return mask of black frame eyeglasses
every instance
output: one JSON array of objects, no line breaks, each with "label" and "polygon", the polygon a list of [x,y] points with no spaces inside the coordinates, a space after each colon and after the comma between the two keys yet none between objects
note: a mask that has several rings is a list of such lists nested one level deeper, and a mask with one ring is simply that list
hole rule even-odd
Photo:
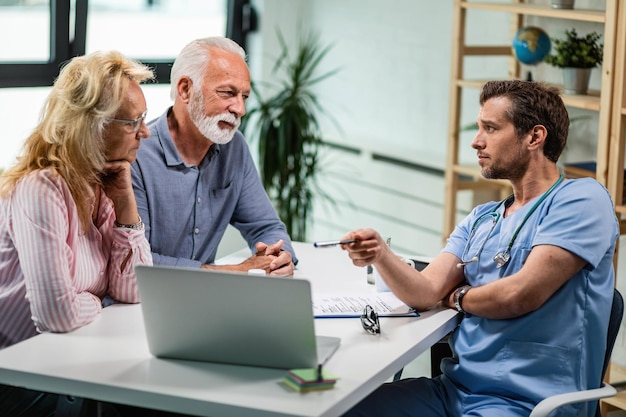
[{"label": "black frame eyeglasses", "polygon": [[113,118],[112,121],[123,123],[128,127],[127,129],[128,133],[137,133],[140,128],[142,124],[145,121],[148,111],[147,109],[139,118],[135,119],[131,119]]},{"label": "black frame eyeglasses", "polygon": [[368,333],[374,335],[380,334],[381,330],[379,319],[378,315],[371,305],[366,305],[362,314],[360,318],[363,329]]}]

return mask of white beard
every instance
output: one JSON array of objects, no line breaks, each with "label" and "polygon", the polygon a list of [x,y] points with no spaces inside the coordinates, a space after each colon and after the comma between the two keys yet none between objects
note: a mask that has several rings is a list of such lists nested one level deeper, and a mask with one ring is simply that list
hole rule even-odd
[{"label": "white beard", "polygon": [[[240,124],[241,120],[228,112],[214,116],[205,116],[204,104],[201,92],[194,92],[193,97],[188,106],[190,117],[194,124],[202,134],[213,143],[222,145],[230,142],[234,136]],[[234,126],[232,129],[222,129],[218,126],[220,121],[226,122]]]}]

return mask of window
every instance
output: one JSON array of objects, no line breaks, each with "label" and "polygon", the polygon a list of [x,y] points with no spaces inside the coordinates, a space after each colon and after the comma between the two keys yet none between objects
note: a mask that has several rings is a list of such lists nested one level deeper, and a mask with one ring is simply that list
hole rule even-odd
[{"label": "window", "polygon": [[214,35],[228,36],[245,47],[245,32],[255,29],[254,14],[247,0],[4,0],[0,0],[0,39],[4,39],[0,54],[0,87],[50,86],[58,73],[60,65],[71,57],[103,49],[115,49],[154,67],[159,82],[169,82],[169,68],[175,56],[186,43],[195,38]]},{"label": "window", "polygon": [[30,2],[23,6],[19,0],[5,0],[0,2],[0,39],[4,39],[0,54],[0,61],[48,61],[50,57],[50,1]]}]

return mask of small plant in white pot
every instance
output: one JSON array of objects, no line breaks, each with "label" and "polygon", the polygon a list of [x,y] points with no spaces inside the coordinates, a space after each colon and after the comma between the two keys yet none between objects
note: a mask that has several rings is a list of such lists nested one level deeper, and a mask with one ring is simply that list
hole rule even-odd
[{"label": "small plant in white pot", "polygon": [[602,64],[603,54],[603,44],[600,42],[601,36],[598,32],[592,32],[580,37],[575,29],[565,31],[565,39],[552,39],[554,54],[549,55],[545,58],[545,62],[552,66],[563,68],[564,88],[566,94],[587,94],[590,73],[592,69]]}]

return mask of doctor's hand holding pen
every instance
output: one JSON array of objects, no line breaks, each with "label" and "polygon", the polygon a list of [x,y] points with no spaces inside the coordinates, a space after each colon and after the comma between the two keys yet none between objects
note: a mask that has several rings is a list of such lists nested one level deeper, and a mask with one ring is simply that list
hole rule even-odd
[{"label": "doctor's hand holding pen", "polygon": [[365,266],[374,264],[378,262],[386,256],[391,256],[396,257],[392,252],[389,246],[388,241],[377,232],[369,227],[365,229],[357,229],[350,232],[343,236],[341,240],[341,248],[347,252],[352,261],[355,266]]}]

